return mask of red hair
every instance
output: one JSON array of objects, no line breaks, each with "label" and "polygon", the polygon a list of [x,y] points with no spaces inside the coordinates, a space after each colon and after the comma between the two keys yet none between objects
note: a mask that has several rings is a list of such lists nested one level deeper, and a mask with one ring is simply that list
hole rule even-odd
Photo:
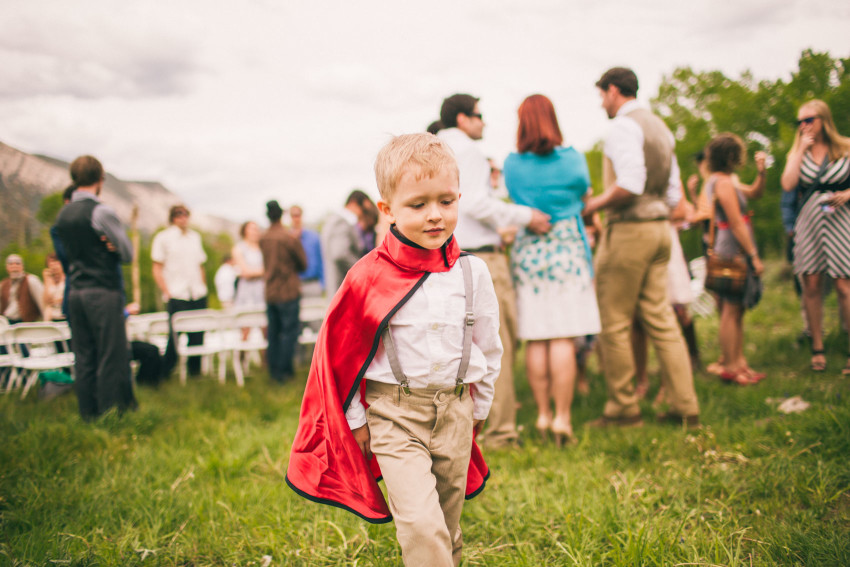
[{"label": "red hair", "polygon": [[520,153],[530,152],[540,155],[548,154],[563,143],[563,139],[552,102],[545,95],[535,94],[528,97],[523,101],[518,110],[519,123],[517,137],[517,148]]}]

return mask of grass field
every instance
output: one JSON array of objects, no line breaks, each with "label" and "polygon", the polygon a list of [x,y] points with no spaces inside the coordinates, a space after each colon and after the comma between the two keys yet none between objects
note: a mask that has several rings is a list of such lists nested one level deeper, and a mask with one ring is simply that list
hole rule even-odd
[{"label": "grass field", "polygon": [[[492,473],[487,489],[464,507],[464,565],[850,565],[850,379],[839,376],[848,349],[846,335],[839,332],[834,295],[827,301],[828,371],[820,375],[808,371],[808,353],[794,342],[800,327],[796,298],[777,264],[769,269],[766,298],[746,319],[747,352],[753,367],[768,372],[768,379],[753,388],[730,387],[702,374],[695,377],[704,427],[696,432],[651,424],[652,408],[644,406],[647,427],[625,431],[588,431],[581,426],[600,414],[605,395],[603,381],[593,366],[590,396],[575,398],[574,417],[580,444],[561,451],[535,440],[531,434],[535,412],[520,364],[516,375],[524,448],[486,454]],[[156,390],[139,389],[140,411],[120,417],[109,415],[91,425],[79,421],[73,395],[45,403],[12,395],[0,396],[0,565],[134,566],[139,565],[401,565],[393,524],[372,526],[345,512],[305,501],[285,486],[284,477],[306,373],[303,368],[294,384],[273,388],[264,374],[254,372],[243,389],[202,378],[182,387],[175,379]],[[716,319],[701,319],[697,323],[705,361],[717,357]],[[776,401],[796,394],[812,404],[806,412],[786,415],[777,411]]]}]

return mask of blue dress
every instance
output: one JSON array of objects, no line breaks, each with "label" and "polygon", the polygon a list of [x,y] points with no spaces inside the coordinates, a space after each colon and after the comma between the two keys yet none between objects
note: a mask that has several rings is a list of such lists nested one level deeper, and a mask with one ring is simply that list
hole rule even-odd
[{"label": "blue dress", "polygon": [[504,176],[509,195],[516,203],[536,208],[551,216],[552,230],[543,236],[523,230],[518,234],[511,252],[512,273],[517,292],[518,334],[521,339],[534,340],[575,337],[598,333],[601,327],[593,280],[591,255],[581,215],[584,205],[582,199],[591,183],[585,157],[571,147],[558,147],[552,153],[542,156],[531,153],[510,154],[504,164]]}]

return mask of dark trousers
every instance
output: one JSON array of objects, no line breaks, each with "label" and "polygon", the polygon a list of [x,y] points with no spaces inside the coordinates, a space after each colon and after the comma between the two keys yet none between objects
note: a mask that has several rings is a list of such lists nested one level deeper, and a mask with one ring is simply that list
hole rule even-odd
[{"label": "dark trousers", "polygon": [[156,345],[141,341],[132,341],[131,346],[132,360],[139,361],[139,366],[136,378],[136,383],[156,386],[162,378],[162,358]]},{"label": "dark trousers", "polygon": [[114,406],[122,411],[136,406],[130,378],[130,357],[123,312],[124,298],[122,291],[102,288],[91,288],[69,291],[69,321],[72,337],[72,349],[75,355],[75,389],[81,416],[85,419],[95,418]]},{"label": "dark trousers", "polygon": [[268,344],[267,357],[270,374],[272,379],[279,382],[285,381],[294,375],[293,359],[300,329],[300,323],[299,319],[300,307],[299,299],[284,302],[267,304],[268,332]]},{"label": "dark trousers", "polygon": [[[170,317],[177,312],[204,309],[207,307],[207,297],[194,300],[189,300],[169,299],[167,307],[167,311]],[[177,357],[176,348],[174,342],[175,338],[173,332],[171,332],[164,356],[163,365],[163,376],[167,376],[170,374],[177,362]],[[197,356],[188,357],[188,371],[190,375],[199,375],[201,370],[201,358]],[[195,333],[187,333],[188,339],[188,345],[193,346],[203,344],[204,332],[197,332]]]}]

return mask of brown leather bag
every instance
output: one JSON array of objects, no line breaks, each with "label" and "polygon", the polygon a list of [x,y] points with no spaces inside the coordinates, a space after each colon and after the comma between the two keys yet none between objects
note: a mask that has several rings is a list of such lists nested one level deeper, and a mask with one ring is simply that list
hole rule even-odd
[{"label": "brown leather bag", "polygon": [[712,204],[712,214],[710,223],[708,249],[706,255],[706,274],[704,286],[707,290],[726,296],[743,297],[746,290],[748,270],[749,266],[746,256],[739,254],[731,258],[722,258],[717,256],[714,250],[716,231],[716,213],[717,199],[715,194]]}]

